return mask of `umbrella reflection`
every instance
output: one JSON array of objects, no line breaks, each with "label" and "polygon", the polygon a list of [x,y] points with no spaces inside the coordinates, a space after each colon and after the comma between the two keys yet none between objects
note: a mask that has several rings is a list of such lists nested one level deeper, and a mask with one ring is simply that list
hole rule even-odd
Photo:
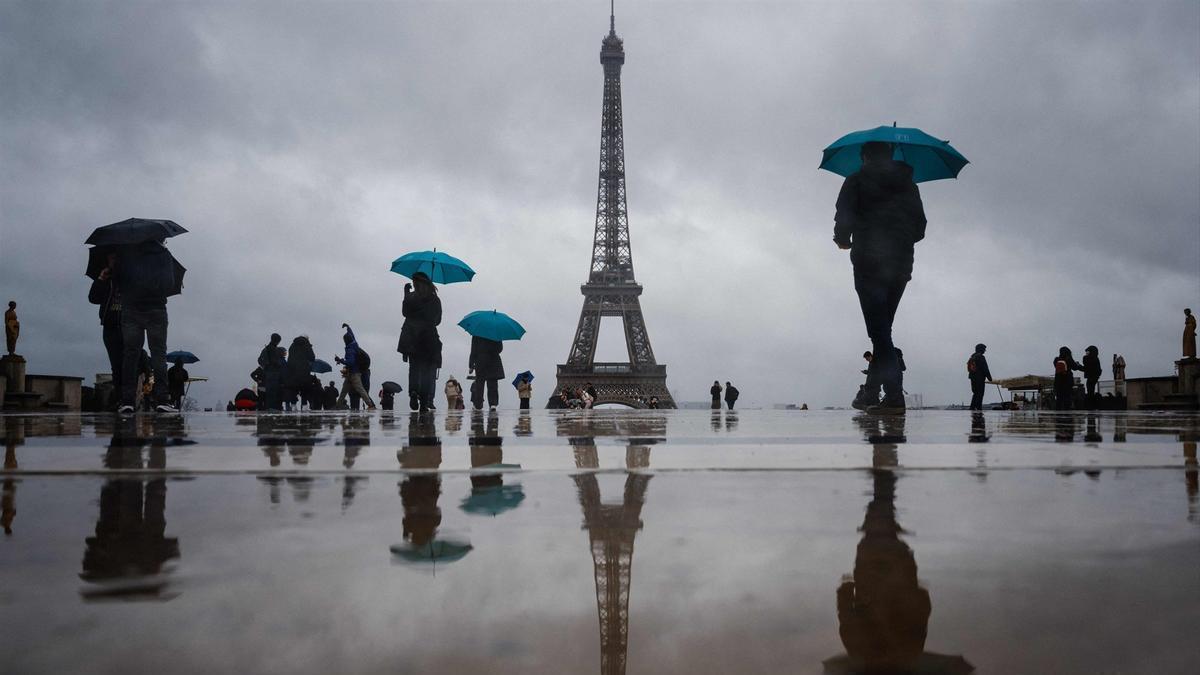
[{"label": "umbrella reflection", "polygon": [[503,463],[502,439],[498,431],[498,417],[494,410],[488,413],[485,427],[483,411],[473,411],[471,434],[469,441],[472,469],[492,468],[498,470],[485,472],[473,471],[470,477],[472,487],[471,492],[459,505],[462,510],[471,514],[496,516],[500,513],[517,508],[526,497],[520,484],[505,485],[503,469],[519,469],[521,465],[507,465]]},{"label": "umbrella reflection", "polygon": [[403,509],[402,525],[404,542],[388,547],[395,561],[408,564],[435,565],[439,562],[446,563],[461,559],[472,549],[469,540],[447,537],[439,537],[437,531],[443,518],[438,502],[441,492],[441,475],[436,471],[442,463],[442,444],[437,435],[433,414],[415,412],[410,415],[408,444],[396,453],[401,468],[408,471],[398,485]]}]

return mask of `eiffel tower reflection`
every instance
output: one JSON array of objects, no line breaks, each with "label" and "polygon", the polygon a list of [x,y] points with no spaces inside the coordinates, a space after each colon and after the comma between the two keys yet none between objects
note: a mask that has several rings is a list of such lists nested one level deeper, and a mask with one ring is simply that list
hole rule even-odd
[{"label": "eiffel tower reflection", "polygon": [[583,513],[583,529],[588,532],[593,565],[599,625],[602,675],[619,675],[625,673],[629,634],[629,605],[634,541],[643,524],[641,516],[651,475],[640,471],[627,471],[621,503],[603,502],[595,468],[599,469],[599,456],[595,436],[616,436],[626,440],[625,469],[645,469],[649,467],[651,446],[666,438],[666,416],[626,418],[622,417],[563,417],[558,419],[558,435],[567,437],[574,451],[576,467],[587,471],[573,475]]}]

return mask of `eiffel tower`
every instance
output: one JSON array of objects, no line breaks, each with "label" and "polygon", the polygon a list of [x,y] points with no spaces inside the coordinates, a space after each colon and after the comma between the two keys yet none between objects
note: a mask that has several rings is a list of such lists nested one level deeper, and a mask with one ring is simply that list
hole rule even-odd
[{"label": "eiffel tower", "polygon": [[[593,250],[588,280],[581,288],[584,302],[576,334],[566,364],[558,365],[556,394],[564,387],[577,388],[592,382],[599,394],[595,403],[618,403],[637,408],[640,396],[644,401],[656,396],[660,408],[676,408],[666,385],[666,366],[657,364],[650,342],[639,300],[643,288],[634,279],[627,213],[620,75],[625,58],[622,41],[615,32],[615,16],[610,12],[610,33],[603,38],[600,56],[604,74],[604,83],[598,193]],[[621,317],[623,324],[628,361],[598,364],[595,355],[602,317]],[[549,407],[559,406],[557,395],[551,395]]]}]

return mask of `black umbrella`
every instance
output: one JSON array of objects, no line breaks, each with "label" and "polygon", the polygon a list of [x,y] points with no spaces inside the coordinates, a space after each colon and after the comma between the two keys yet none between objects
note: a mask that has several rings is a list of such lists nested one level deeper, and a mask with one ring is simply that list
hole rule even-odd
[{"label": "black umbrella", "polygon": [[[128,251],[130,247],[112,246],[105,245],[103,246],[95,246],[89,249],[89,256],[85,274],[88,278],[98,279],[100,272],[109,265],[107,259],[108,254],[123,250]],[[168,297],[181,294],[184,276],[187,270],[171,255],[174,274],[174,285]]]},{"label": "black umbrella", "polygon": [[386,381],[382,384],[381,388],[385,391],[393,394],[397,394],[403,391],[402,387],[398,383],[391,381]]},{"label": "black umbrella", "polygon": [[110,245],[123,245],[136,244],[148,241],[159,241],[188,232],[185,228],[170,220],[160,220],[132,218],[120,222],[96,228],[84,243],[97,246]]}]

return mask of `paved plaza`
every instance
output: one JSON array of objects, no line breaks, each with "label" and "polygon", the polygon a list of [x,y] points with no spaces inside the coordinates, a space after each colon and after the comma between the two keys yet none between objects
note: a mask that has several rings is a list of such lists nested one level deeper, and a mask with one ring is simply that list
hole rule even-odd
[{"label": "paved plaza", "polygon": [[1200,658],[1200,487],[1196,454],[1200,417],[1184,415],[912,411],[905,417],[870,417],[847,411],[599,411],[363,414],[6,415],[0,551],[0,622],[7,646],[0,668],[5,673],[119,672],[404,673],[849,673],[873,665],[926,673],[1184,673]]}]

